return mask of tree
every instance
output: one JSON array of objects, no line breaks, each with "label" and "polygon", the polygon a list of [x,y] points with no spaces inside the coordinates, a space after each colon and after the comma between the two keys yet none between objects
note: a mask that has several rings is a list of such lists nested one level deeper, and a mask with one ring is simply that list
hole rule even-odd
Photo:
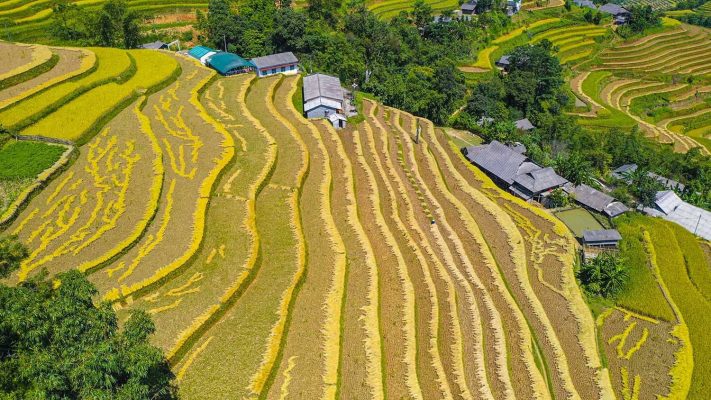
[{"label": "tree", "polygon": [[549,202],[551,207],[562,207],[567,206],[570,202],[570,198],[561,188],[557,188],[552,191],[548,197]]},{"label": "tree", "polygon": [[645,206],[649,207],[653,206],[656,199],[656,193],[664,189],[664,186],[656,179],[643,169],[638,167],[631,175],[631,184],[630,189],[633,194],[638,198],[639,202]]},{"label": "tree", "polygon": [[424,30],[425,26],[431,23],[433,18],[432,13],[432,7],[427,3],[423,0],[416,0],[413,7],[412,16],[415,24],[420,30]]},{"label": "tree", "polygon": [[578,271],[577,276],[582,285],[587,292],[597,296],[601,296],[607,298],[615,298],[625,287],[629,279],[629,275],[624,260],[617,253],[609,252],[604,252],[599,254],[594,258],[585,262]]},{"label": "tree", "polygon": [[123,330],[119,332],[117,317],[108,303],[94,306],[93,298],[99,293],[80,271],[73,270],[48,281],[41,276],[22,283],[16,287],[0,286],[0,392],[3,398],[12,399],[40,398],[47,399],[122,399],[131,400],[148,399],[169,400],[178,398],[172,382],[173,376],[166,360],[159,348],[152,346],[148,340],[155,328],[147,313],[135,310],[124,324]]},{"label": "tree", "polygon": [[13,272],[19,269],[22,260],[26,258],[29,254],[28,250],[22,243],[18,241],[17,236],[0,236],[0,279],[6,278]]},{"label": "tree", "polygon": [[123,44],[125,49],[137,48],[140,44],[141,39],[140,28],[138,22],[139,17],[134,11],[129,11],[124,18],[122,26],[123,38]]},{"label": "tree", "polygon": [[584,159],[580,153],[573,152],[566,156],[562,155],[556,158],[555,165],[558,173],[576,185],[592,183],[593,179],[591,171],[592,168],[588,161]]}]

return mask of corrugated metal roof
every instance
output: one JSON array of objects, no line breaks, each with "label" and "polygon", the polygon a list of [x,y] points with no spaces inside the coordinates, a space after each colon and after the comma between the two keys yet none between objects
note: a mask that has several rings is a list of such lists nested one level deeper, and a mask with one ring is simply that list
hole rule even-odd
[{"label": "corrugated metal roof", "polygon": [[[669,221],[674,222],[685,228],[690,232],[698,236],[707,240],[711,240],[711,212],[692,205],[683,201],[679,200],[678,204],[671,211],[667,212],[660,208],[659,209],[642,207],[642,211],[649,215],[663,218]],[[668,196],[669,198],[678,197],[671,191],[658,192],[658,196]]]},{"label": "corrugated metal roof", "polygon": [[337,110],[342,109],[342,103],[328,98],[319,97],[319,98],[314,99],[304,103],[304,112],[308,112],[320,106],[325,106]]},{"label": "corrugated metal roof", "polygon": [[255,67],[252,63],[237,55],[232,53],[226,53],[218,53],[212,56],[208,61],[209,65],[215,69],[219,72],[224,75],[230,71],[236,69]]},{"label": "corrugated metal roof", "polygon": [[617,242],[623,239],[620,234],[616,229],[606,229],[602,230],[583,230],[583,239],[585,243],[606,242]]},{"label": "corrugated metal roof", "polygon": [[196,46],[189,50],[188,53],[191,56],[199,60],[206,55],[211,52],[215,52],[216,51],[212,49],[204,46]]},{"label": "corrugated metal roof", "polygon": [[257,68],[262,69],[279,66],[293,64],[298,63],[298,60],[295,55],[291,52],[280,53],[254,58],[251,61]]},{"label": "corrugated metal roof", "polygon": [[504,144],[497,141],[493,141],[486,145],[466,147],[466,156],[468,160],[487,172],[510,185],[513,183],[518,170],[522,163],[526,160],[526,156],[516,152]]},{"label": "corrugated metal roof", "polygon": [[661,191],[656,193],[655,202],[656,206],[666,214],[670,213],[680,205],[683,201],[676,194],[676,193],[670,190],[665,191]]},{"label": "corrugated metal roof", "polygon": [[315,74],[304,77],[303,82],[303,87],[304,101],[306,102],[320,97],[324,97],[339,101],[343,101],[344,95],[340,80],[338,77],[331,76],[323,74]]}]

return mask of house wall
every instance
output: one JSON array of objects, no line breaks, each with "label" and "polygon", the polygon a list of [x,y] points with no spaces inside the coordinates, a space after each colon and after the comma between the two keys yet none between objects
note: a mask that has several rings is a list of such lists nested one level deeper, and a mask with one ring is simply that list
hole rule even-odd
[{"label": "house wall", "polygon": [[263,77],[272,75],[280,73],[287,75],[293,75],[298,73],[298,69],[297,64],[288,64],[290,65],[278,66],[279,67],[260,69],[258,72],[258,76]]},{"label": "house wall", "polygon": [[322,105],[306,112],[306,117],[309,118],[322,118],[327,117],[327,116],[337,112],[338,110],[330,107],[324,106]]}]

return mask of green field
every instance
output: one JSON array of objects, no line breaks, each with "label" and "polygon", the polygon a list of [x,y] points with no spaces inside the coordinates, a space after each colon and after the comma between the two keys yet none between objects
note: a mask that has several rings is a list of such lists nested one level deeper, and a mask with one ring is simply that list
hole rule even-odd
[{"label": "green field", "polygon": [[2,215],[14,200],[34,181],[35,177],[55,163],[67,149],[63,146],[54,145],[42,142],[10,140],[0,150],[0,215]]},{"label": "green field", "polygon": [[604,228],[595,218],[591,213],[584,209],[580,208],[577,208],[558,212],[554,213],[574,234],[577,237],[582,237],[584,230],[599,230]]}]

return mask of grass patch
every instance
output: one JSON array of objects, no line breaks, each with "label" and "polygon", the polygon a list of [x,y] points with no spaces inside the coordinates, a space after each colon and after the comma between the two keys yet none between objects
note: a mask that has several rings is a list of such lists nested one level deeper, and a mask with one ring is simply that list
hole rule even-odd
[{"label": "grass patch", "polygon": [[0,151],[0,180],[32,178],[51,166],[59,159],[66,149],[62,146],[54,145],[41,142],[25,141],[10,141],[4,145]]},{"label": "grass patch", "polygon": [[584,230],[599,230],[604,228],[587,210],[580,208],[574,208],[574,209],[557,212],[555,214],[573,233],[577,237],[582,237]]}]

